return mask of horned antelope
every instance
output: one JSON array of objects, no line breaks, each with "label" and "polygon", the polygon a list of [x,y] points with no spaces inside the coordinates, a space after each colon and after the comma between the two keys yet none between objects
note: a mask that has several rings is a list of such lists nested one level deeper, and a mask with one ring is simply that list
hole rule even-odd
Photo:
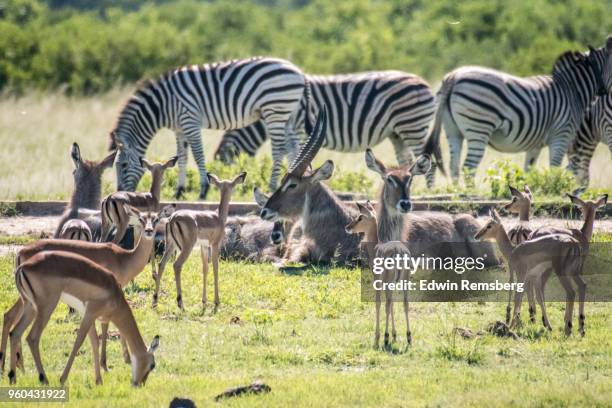
[{"label": "horned antelope", "polygon": [[206,307],[207,299],[206,286],[207,282],[209,253],[210,249],[213,267],[214,281],[214,300],[215,308],[219,306],[218,275],[219,249],[225,234],[225,226],[228,215],[231,196],[233,191],[236,186],[243,183],[246,177],[247,172],[242,172],[232,180],[221,180],[213,174],[208,173],[209,182],[220,188],[221,196],[217,212],[209,211],[178,210],[170,216],[166,229],[166,250],[160,263],[157,275],[155,292],[153,296],[153,307],[157,304],[160,285],[165,265],[170,255],[177,249],[181,251],[173,265],[175,275],[178,307],[183,310],[182,294],[180,276],[183,267],[197,241],[201,241],[201,253],[203,268],[203,293],[202,302]]},{"label": "horned antelope", "polygon": [[148,376],[155,366],[154,352],[160,343],[157,335],[147,350],[129,306],[115,275],[105,268],[78,254],[61,251],[42,251],[20,264],[16,269],[15,282],[24,306],[22,315],[11,333],[11,356],[9,378],[12,385],[16,382],[16,353],[24,331],[34,321],[32,328],[26,338],[34,359],[41,384],[49,384],[41,359],[39,344],[42,333],[60,299],[82,312],[83,317],[72,350],[60,379],[62,386],[66,382],[74,359],[88,334],[91,341],[95,367],[96,384],[102,384],[98,352],[98,340],[95,328],[95,320],[100,319],[106,322],[112,321],[118,328],[122,337],[128,342],[132,369],[132,384],[136,386],[145,384]]},{"label": "horned antelope", "polygon": [[[102,203],[101,209],[102,215],[102,236],[105,241],[113,223],[116,227],[115,236],[113,240],[114,244],[120,242],[124,235],[129,223],[129,214],[126,210],[125,206],[120,204],[126,204],[141,211],[149,211],[158,212],[160,204],[161,185],[163,180],[163,175],[166,169],[174,166],[178,159],[176,156],[163,163],[150,163],[145,159],[141,159],[141,165],[147,168],[152,173],[152,181],[150,191],[146,193],[129,192],[121,191],[113,193],[106,197]],[[119,142],[119,147],[121,150],[122,146]]]},{"label": "horned antelope", "polygon": [[[21,249],[17,256],[17,267],[39,252],[50,251],[64,251],[80,255],[111,271],[121,286],[125,286],[141,272],[149,261],[154,243],[154,228],[157,222],[157,217],[152,213],[142,214],[132,208],[127,208],[129,212],[138,219],[141,230],[140,238],[136,246],[129,251],[111,243],[93,243],[70,240],[50,239],[38,241]],[[23,313],[23,303],[20,299],[4,314],[4,318],[0,348],[0,369],[4,369],[4,358],[9,332]],[[106,357],[106,341],[108,329],[108,324],[102,321],[102,347],[101,362],[103,369],[107,372]],[[124,358],[129,362],[124,342]]]},{"label": "horned antelope", "polygon": [[328,160],[320,167],[312,171],[307,170],[320,148],[325,136],[327,116],[325,109],[321,109],[313,131],[283,178],[280,186],[267,200],[260,213],[262,219],[271,221],[300,219],[301,236],[298,242],[290,244],[282,260],[295,263],[328,263],[333,260],[343,262],[353,259],[358,255],[359,236],[346,233],[345,226],[350,222],[351,216],[357,212],[341,201],[322,181],[332,178],[334,163]]},{"label": "horned antelope", "polygon": [[59,235],[59,239],[78,240],[90,242],[92,241],[92,234],[91,230],[85,221],[80,219],[71,219],[66,221],[63,226]]},{"label": "horned antelope", "polygon": [[[525,284],[530,281],[535,289],[535,293],[542,312],[542,321],[545,328],[552,330],[546,311],[544,292],[544,288],[550,276],[554,272],[561,282],[566,294],[565,329],[565,334],[570,336],[572,329],[572,320],[575,292],[570,282],[570,278],[574,280],[578,286],[580,306],[580,323],[579,332],[584,337],[584,302],[586,291],[586,285],[580,276],[585,256],[581,242],[576,238],[568,234],[550,234],[537,237],[526,241],[514,248],[497,212],[494,209],[491,213],[491,220],[475,235],[476,239],[493,239],[497,241],[504,256],[508,261],[510,275],[517,275],[517,282]],[[523,291],[517,290],[514,296],[514,308],[512,321],[509,327],[517,327],[520,323],[520,310]]]}]

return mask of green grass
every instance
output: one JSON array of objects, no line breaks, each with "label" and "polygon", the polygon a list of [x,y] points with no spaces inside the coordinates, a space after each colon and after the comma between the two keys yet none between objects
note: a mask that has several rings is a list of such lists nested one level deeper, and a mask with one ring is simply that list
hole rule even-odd
[{"label": "green grass", "polygon": [[[587,305],[587,335],[582,339],[576,336],[567,339],[561,334],[564,304],[551,302],[548,307],[554,333],[541,335],[540,325],[525,324],[519,340],[501,339],[487,335],[469,341],[453,334],[453,328],[459,326],[478,331],[504,315],[505,303],[412,303],[410,312],[413,346],[406,351],[401,340],[389,352],[372,348],[374,305],[360,301],[359,271],[339,268],[310,270],[300,275],[283,274],[270,265],[222,262],[220,268],[221,306],[217,314],[201,308],[201,263],[195,253],[186,264],[182,274],[186,312],[179,312],[175,304],[175,290],[171,270],[166,271],[158,311],[150,307],[153,285],[148,267],[126,291],[145,341],[149,343],[155,334],[161,335],[161,345],[156,356],[157,366],[144,389],[135,389],[129,386],[130,370],[122,361],[119,341],[110,341],[108,358],[113,370],[103,375],[104,386],[95,386],[89,344],[85,344],[74,365],[67,385],[70,389],[70,406],[80,407],[145,406],[165,407],[174,396],[190,397],[200,406],[212,406],[214,396],[231,387],[261,380],[272,387],[271,394],[226,400],[222,405],[251,407],[290,406],[491,406],[608,406],[612,398],[612,390],[609,386],[612,373],[612,322],[609,304],[595,303]],[[42,339],[43,359],[51,384],[57,386],[78,326],[77,319],[66,319],[67,309],[62,304],[53,315]],[[16,298],[12,276],[12,257],[0,257],[0,309],[5,310]],[[31,355],[26,351],[26,374],[19,373],[18,386],[37,386],[37,378]],[[402,315],[396,311],[399,333],[405,331]],[[229,323],[234,316],[239,316],[240,324]],[[0,386],[9,385],[5,375]]]}]

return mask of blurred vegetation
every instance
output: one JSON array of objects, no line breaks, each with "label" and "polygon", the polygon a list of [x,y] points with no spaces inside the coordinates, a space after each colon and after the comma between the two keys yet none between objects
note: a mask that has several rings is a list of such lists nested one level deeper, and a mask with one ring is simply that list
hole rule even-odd
[{"label": "blurred vegetation", "polygon": [[443,74],[460,65],[480,64],[522,75],[549,73],[556,56],[567,49],[586,49],[586,44],[601,45],[606,35],[612,31],[611,1],[592,2],[583,0],[541,0],[514,2],[495,0],[438,1],[410,0],[371,1],[359,0],[336,2],[321,0],[152,1],[136,0],[52,0],[45,2],[34,0],[5,0],[0,2],[0,89],[18,93],[28,88],[64,90],[72,94],[89,94],[156,75],[178,65],[213,61],[257,55],[271,55],[289,59],[308,72],[321,74],[379,69],[398,69],[419,74],[431,81],[439,80]]}]

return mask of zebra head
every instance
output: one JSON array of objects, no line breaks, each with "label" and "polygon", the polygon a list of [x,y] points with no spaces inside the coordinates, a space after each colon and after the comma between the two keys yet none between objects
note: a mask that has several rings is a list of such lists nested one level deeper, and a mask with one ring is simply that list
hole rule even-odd
[{"label": "zebra head", "polygon": [[588,61],[596,78],[597,84],[597,96],[604,96],[612,93],[612,36],[608,36],[605,46],[599,50],[595,49],[591,46],[589,46],[589,52]]},{"label": "zebra head", "polygon": [[384,183],[379,201],[380,205],[385,206],[389,212],[394,213],[398,212],[404,214],[410,212],[412,208],[410,193],[411,186],[414,176],[426,174],[431,167],[431,160],[429,155],[422,155],[417,158],[412,165],[395,168],[389,168],[376,158],[372,150],[367,148],[365,158],[367,167],[380,175]]},{"label": "zebra head", "polygon": [[115,142],[117,149],[117,153],[115,162],[116,166],[117,184],[117,191],[134,191],[145,170],[141,161],[141,157],[136,150],[132,148],[129,144],[119,141],[117,138]]}]

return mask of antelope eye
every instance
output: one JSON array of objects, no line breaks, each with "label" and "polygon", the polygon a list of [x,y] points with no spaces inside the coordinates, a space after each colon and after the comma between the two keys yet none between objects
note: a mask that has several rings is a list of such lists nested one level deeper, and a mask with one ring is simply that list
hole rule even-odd
[{"label": "antelope eye", "polygon": [[127,162],[123,162],[122,164],[121,162],[121,167],[124,169],[126,169],[128,166]]},{"label": "antelope eye", "polygon": [[361,216],[360,214],[357,219],[357,221],[361,221],[363,218],[362,214]]},{"label": "antelope eye", "polygon": [[297,184],[293,183],[292,183],[288,185],[287,188],[287,189],[291,189],[296,188]]},{"label": "antelope eye", "polygon": [[150,367],[150,368],[152,371],[155,367],[156,366],[155,363],[152,363]]}]

